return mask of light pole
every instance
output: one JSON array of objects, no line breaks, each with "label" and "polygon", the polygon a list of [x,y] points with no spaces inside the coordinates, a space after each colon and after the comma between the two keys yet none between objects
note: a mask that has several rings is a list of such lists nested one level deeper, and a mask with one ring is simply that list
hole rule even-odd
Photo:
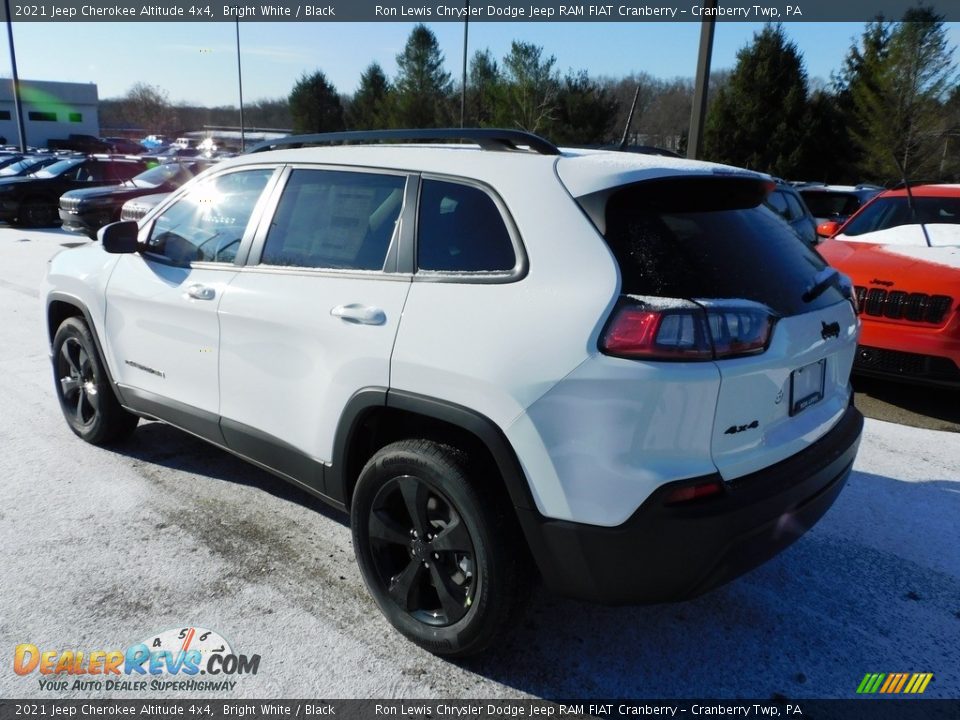
[{"label": "light pole", "polygon": [[20,85],[16,60],[9,0],[4,0],[9,48],[11,61],[13,93],[15,110],[17,118],[17,124],[19,147],[21,153],[26,153],[26,141],[20,94]]},{"label": "light pole", "polygon": [[466,0],[465,5],[466,11],[464,25],[464,35],[463,54],[462,75],[461,103],[460,114],[460,127],[464,128],[465,118],[466,92],[467,84],[467,64],[469,14],[470,2]]},{"label": "light pole", "polygon": [[[687,148],[687,158],[696,159],[700,157],[702,151],[703,135],[707,106],[707,99],[711,59],[715,25],[715,16],[711,12],[702,19],[700,42],[690,125]],[[717,0],[706,0],[703,5],[704,10],[711,9],[715,10],[718,4]]]},{"label": "light pole", "polygon": [[[240,49],[239,22],[239,18],[235,18],[236,42],[237,64],[239,99],[240,129],[240,149],[241,153],[245,151],[245,132],[243,103],[242,82],[242,73]],[[9,2],[9,0],[4,1]]]}]

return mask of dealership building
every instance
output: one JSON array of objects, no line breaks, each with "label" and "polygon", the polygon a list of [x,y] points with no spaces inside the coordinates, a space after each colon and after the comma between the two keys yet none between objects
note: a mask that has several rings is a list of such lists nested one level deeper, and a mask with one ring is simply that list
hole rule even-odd
[{"label": "dealership building", "polygon": [[[20,93],[26,143],[29,146],[44,147],[50,139],[63,139],[74,133],[99,136],[98,103],[97,84],[20,80]],[[17,119],[14,100],[12,79],[0,81],[0,135],[10,144],[18,144]]]}]

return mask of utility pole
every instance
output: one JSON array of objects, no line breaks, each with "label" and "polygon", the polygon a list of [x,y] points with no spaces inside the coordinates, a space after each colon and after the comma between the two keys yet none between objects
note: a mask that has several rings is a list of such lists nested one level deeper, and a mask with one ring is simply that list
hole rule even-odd
[{"label": "utility pole", "polygon": [[[245,132],[242,85],[242,76],[240,47],[239,24],[239,17],[235,19],[236,37],[237,64],[239,95],[240,131],[240,149],[241,153],[245,151]],[[9,0],[4,1],[9,2]]]},{"label": "utility pole", "polygon": [[9,0],[4,0],[6,16],[7,30],[12,72],[12,82],[15,110],[17,118],[17,123],[19,147],[21,153],[26,153],[26,140],[20,93],[20,86],[16,59],[11,17]]},{"label": "utility pole", "polygon": [[687,158],[696,159],[701,156],[703,140],[703,129],[705,122],[710,69],[715,25],[713,11],[717,8],[718,0],[706,0],[703,4],[704,16],[701,26],[700,42],[693,101],[687,147]]},{"label": "utility pole", "polygon": [[469,14],[470,4],[469,0],[466,0],[465,5],[466,12],[465,16],[464,25],[463,57],[462,72],[461,105],[460,112],[460,127],[464,128],[465,118],[466,95],[467,81],[467,65]]}]

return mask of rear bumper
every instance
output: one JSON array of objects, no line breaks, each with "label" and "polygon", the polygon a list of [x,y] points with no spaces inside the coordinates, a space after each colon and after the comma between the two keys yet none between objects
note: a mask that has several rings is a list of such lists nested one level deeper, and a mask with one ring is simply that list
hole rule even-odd
[{"label": "rear bumper", "polygon": [[851,405],[836,426],[817,442],[784,461],[726,484],[723,495],[688,504],[666,506],[663,499],[677,486],[701,483],[708,477],[668,484],[656,490],[626,522],[616,527],[602,527],[549,519],[532,510],[517,509],[524,532],[546,585],[555,592],[579,599],[614,604],[666,602],[692,598],[735,578],[779,553],[815,524],[836,499],[851,470],[862,432],[863,416]]}]

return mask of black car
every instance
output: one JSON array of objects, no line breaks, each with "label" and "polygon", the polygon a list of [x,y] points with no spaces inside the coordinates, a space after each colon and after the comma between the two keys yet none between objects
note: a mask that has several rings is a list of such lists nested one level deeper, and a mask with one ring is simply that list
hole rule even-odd
[{"label": "black car", "polygon": [[[797,189],[810,211],[813,215],[819,228],[822,223],[831,222],[842,224],[870,199],[884,189],[876,185],[863,184],[852,186],[817,184],[810,183]],[[818,235],[825,236],[827,235],[818,231]]]},{"label": "black car", "polygon": [[142,160],[107,156],[81,157],[62,159],[28,176],[0,179],[0,220],[35,227],[53,226],[59,223],[58,210],[60,196],[65,192],[75,189],[119,184],[146,170],[146,165]]},{"label": "black car", "polygon": [[8,178],[19,177],[24,177],[32,174],[47,166],[64,159],[62,157],[51,155],[39,155],[37,156],[24,156],[13,162],[0,167],[0,180]]},{"label": "black car", "polygon": [[98,228],[120,219],[122,206],[130,199],[157,193],[167,193],[177,188],[211,165],[210,160],[189,158],[180,161],[162,164],[145,171],[117,186],[86,188],[66,192],[60,197],[59,214],[64,229],[74,232],[83,233],[95,239]]}]

